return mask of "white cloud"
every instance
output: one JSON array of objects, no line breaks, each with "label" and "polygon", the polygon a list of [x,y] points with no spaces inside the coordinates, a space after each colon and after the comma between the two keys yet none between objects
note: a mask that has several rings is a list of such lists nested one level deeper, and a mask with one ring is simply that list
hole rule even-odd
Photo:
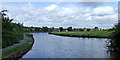
[{"label": "white cloud", "polygon": [[102,15],[108,15],[106,14],[110,15],[108,14],[114,14],[115,13],[115,9],[113,7],[109,6],[104,6],[106,7],[97,7],[93,9],[93,14]]},{"label": "white cloud", "polygon": [[85,27],[93,27],[97,26],[102,28],[106,28],[113,27],[112,23],[113,25],[117,19],[117,14],[116,9],[111,6],[107,6],[97,7],[93,8],[89,7],[84,8],[80,7],[72,6],[66,7],[62,7],[58,5],[52,4],[46,7],[40,8],[35,8],[33,4],[29,3],[25,5],[22,5],[24,6],[16,9],[10,9],[9,13],[8,13],[10,17],[14,18],[14,22],[23,22],[25,26],[41,26],[39,27],[43,26],[54,27],[58,27],[62,26],[64,27],[68,27],[70,26],[79,28],[82,27],[82,28]]},{"label": "white cloud", "polygon": [[53,4],[49,5],[51,6],[46,7],[47,10],[52,10],[56,8],[57,7],[59,7],[57,5]]}]

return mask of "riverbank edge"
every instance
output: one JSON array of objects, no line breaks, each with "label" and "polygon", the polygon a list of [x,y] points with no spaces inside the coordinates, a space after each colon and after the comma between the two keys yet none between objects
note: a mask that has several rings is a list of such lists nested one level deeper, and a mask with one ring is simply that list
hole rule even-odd
[{"label": "riverbank edge", "polygon": [[32,37],[32,42],[31,40],[32,43],[27,46],[27,47],[20,51],[15,53],[16,54],[9,55],[1,59],[4,60],[9,60],[7,59],[12,60],[18,60],[25,54],[30,50],[31,50],[32,47],[34,43],[34,39],[32,35],[31,39]]},{"label": "riverbank edge", "polygon": [[90,38],[110,38],[108,37],[104,37],[92,36],[86,36],[74,35],[69,35],[61,34],[49,33],[50,34],[62,36],[73,37],[77,37]]}]

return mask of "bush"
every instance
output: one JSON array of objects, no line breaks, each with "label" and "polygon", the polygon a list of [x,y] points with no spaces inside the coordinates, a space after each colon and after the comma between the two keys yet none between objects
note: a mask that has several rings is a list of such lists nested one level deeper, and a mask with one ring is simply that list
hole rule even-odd
[{"label": "bush", "polygon": [[68,31],[72,31],[72,27],[68,27],[67,29]]},{"label": "bush", "polygon": [[110,43],[110,48],[114,50],[116,52],[120,52],[120,24],[116,24],[118,25],[115,25],[115,33],[114,31],[111,35],[111,39],[109,43]]},{"label": "bush", "polygon": [[79,28],[79,31],[83,31],[85,30],[81,28],[80,30]]},{"label": "bush", "polygon": [[25,33],[26,36],[30,37],[34,36],[33,35],[29,33]]},{"label": "bush", "polygon": [[87,31],[90,31],[92,29],[88,28]]},{"label": "bush", "polygon": [[22,25],[18,23],[19,24],[13,23],[12,24],[12,19],[6,18],[2,18],[2,48],[4,48],[11,45],[12,45],[16,43],[20,43],[18,42],[24,38],[23,30],[23,26]]}]

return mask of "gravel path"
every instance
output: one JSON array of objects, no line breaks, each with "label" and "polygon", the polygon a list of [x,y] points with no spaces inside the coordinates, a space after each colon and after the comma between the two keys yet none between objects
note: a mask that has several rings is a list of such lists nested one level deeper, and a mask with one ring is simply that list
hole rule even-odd
[{"label": "gravel path", "polygon": [[25,43],[27,43],[28,39],[29,40],[31,39],[25,35],[24,34],[24,39],[22,40],[18,43],[11,46],[5,47],[7,48],[0,49],[0,51],[2,51],[3,52],[12,48],[14,48],[21,45]]}]

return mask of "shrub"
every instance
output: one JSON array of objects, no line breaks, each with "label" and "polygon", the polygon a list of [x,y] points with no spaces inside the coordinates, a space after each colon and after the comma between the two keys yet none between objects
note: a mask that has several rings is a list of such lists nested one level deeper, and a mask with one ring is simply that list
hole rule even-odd
[{"label": "shrub", "polygon": [[92,29],[88,28],[87,31],[90,31]]},{"label": "shrub", "polygon": [[112,51],[119,52],[120,52],[120,24],[116,24],[118,25],[115,25],[115,33],[114,31],[111,35],[111,40],[109,41],[110,45],[110,48],[114,50]]},{"label": "shrub", "polygon": [[23,26],[22,25],[18,23],[18,24],[10,22],[12,21],[12,19],[6,18],[2,18],[2,48],[4,48],[11,45],[15,44],[16,43],[20,43],[18,42],[24,38],[23,30]]},{"label": "shrub", "polygon": [[80,30],[79,28],[79,31],[83,31],[85,30],[81,28]]}]

